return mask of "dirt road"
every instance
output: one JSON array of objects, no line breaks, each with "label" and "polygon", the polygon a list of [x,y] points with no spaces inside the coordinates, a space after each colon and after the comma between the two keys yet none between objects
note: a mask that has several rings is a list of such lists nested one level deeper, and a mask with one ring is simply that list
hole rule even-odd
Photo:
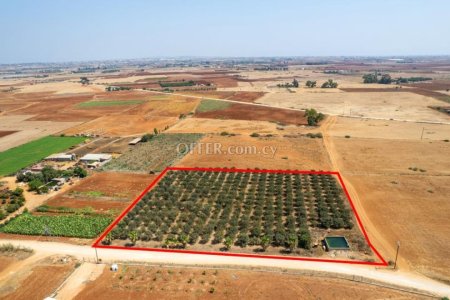
[{"label": "dirt road", "polygon": [[[370,280],[374,280],[401,287],[412,288],[442,296],[450,295],[450,286],[441,283],[422,276],[400,271],[394,271],[386,269],[380,269],[372,267],[333,263],[328,263],[301,261],[292,261],[271,259],[228,257],[222,256],[191,254],[170,253],[141,251],[133,251],[133,255],[129,255],[122,250],[110,249],[97,249],[98,256],[102,261],[107,263],[123,261],[128,262],[146,262],[168,264],[193,265],[235,266],[260,267],[267,267],[289,269],[297,269],[349,275],[355,278],[364,278]],[[10,243],[16,246],[22,246],[34,249],[38,255],[70,255],[82,260],[95,261],[95,249],[89,246],[82,246],[51,242],[6,240],[2,240],[1,243]]]},{"label": "dirt road", "polygon": [[[357,211],[364,227],[369,236],[370,240],[377,250],[379,250],[387,261],[395,256],[396,246],[388,243],[378,231],[367,215],[363,207],[361,200],[352,184],[346,179],[345,172],[340,172],[348,192]],[[329,155],[333,171],[340,171],[338,156],[333,142],[329,132],[331,128],[336,122],[336,116],[328,116],[321,126],[321,133],[322,131],[324,145]],[[400,256],[397,263],[401,269],[409,269],[408,263],[401,258]]]}]

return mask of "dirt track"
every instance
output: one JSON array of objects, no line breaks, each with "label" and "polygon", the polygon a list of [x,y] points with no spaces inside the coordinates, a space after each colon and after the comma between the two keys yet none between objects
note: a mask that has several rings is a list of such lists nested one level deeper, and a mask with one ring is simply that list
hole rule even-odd
[{"label": "dirt track", "polygon": [[[98,249],[98,254],[102,261],[108,263],[121,261],[150,262],[154,264],[162,263],[167,264],[197,265],[233,266],[238,265],[250,267],[273,267],[278,268],[307,270],[315,272],[319,272],[332,273],[353,276],[359,276],[368,279],[404,287],[414,287],[418,290],[426,291],[442,296],[450,294],[450,287],[444,284],[419,275],[414,275],[400,271],[395,272],[385,269],[378,269],[371,267],[335,263],[279,260],[274,259],[244,258],[206,255],[156,252],[138,251],[134,251],[132,256],[125,254],[124,250],[104,249]],[[84,258],[93,261],[95,258],[95,250],[89,246],[78,246],[61,243],[29,241],[4,240],[3,243],[10,243],[27,247],[34,249],[38,254],[47,255],[57,254],[62,255],[71,255],[82,260]]]}]

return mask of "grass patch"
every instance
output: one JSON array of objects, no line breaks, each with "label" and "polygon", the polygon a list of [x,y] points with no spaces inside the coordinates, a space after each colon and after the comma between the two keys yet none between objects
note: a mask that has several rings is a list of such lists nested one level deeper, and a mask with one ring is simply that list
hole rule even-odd
[{"label": "grass patch", "polygon": [[112,219],[108,217],[100,216],[65,215],[61,216],[45,216],[39,215],[37,216],[25,213],[13,219],[0,229],[1,232],[7,233],[29,235],[45,235],[70,237],[89,238],[93,238],[98,235],[111,223]]},{"label": "grass patch", "polygon": [[197,107],[196,112],[205,112],[221,110],[228,108],[230,105],[230,103],[225,101],[216,100],[208,99],[204,99],[206,100],[202,100],[199,106]]},{"label": "grass patch", "polygon": [[109,101],[91,101],[80,103],[76,106],[79,108],[83,108],[102,107],[115,106],[134,105],[141,104],[145,102],[145,100],[113,100]]},{"label": "grass patch", "polygon": [[177,160],[185,156],[184,149],[177,149],[178,145],[185,146],[189,146],[194,144],[204,135],[200,134],[159,134],[148,142],[137,145],[131,151],[127,152],[118,158],[111,161],[104,166],[102,170],[127,171],[136,171],[140,172],[161,171],[166,167],[172,165]]},{"label": "grass patch", "polygon": [[62,137],[49,136],[39,139],[5,151],[0,153],[0,176],[12,174],[27,166],[37,162],[51,154],[63,151],[84,141],[87,138],[81,137]]},{"label": "grass patch", "polygon": [[25,252],[30,253],[34,252],[34,250],[30,248],[28,248],[21,246],[14,246],[13,244],[9,243],[5,244],[0,245],[0,253],[8,253]]}]

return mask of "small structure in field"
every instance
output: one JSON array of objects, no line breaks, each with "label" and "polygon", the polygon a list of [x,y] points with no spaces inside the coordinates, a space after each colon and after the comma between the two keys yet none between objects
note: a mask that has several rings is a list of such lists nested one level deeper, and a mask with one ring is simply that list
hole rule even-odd
[{"label": "small structure in field", "polygon": [[349,244],[347,240],[344,236],[328,236],[330,237],[325,237],[324,241],[325,245],[327,251],[338,250],[350,250],[350,248]]},{"label": "small structure in field", "polygon": [[50,180],[58,186],[61,186],[65,184],[68,180],[66,178],[62,177],[58,178],[54,178]]},{"label": "small structure in field", "polygon": [[118,270],[118,265],[116,264],[112,264],[110,270],[114,272],[117,272]]},{"label": "small structure in field", "polygon": [[58,162],[67,161],[73,161],[76,159],[76,155],[75,154],[61,153],[55,153],[57,154],[53,154],[45,158],[44,160],[51,161],[60,161]]},{"label": "small structure in field", "polygon": [[141,143],[142,137],[138,137],[134,139],[129,142],[129,145],[135,145],[139,143],[140,141]]},{"label": "small structure in field", "polygon": [[98,154],[87,154],[80,158],[80,162],[84,163],[89,164],[97,162],[101,163],[105,163],[111,160],[112,159],[112,155],[108,154],[100,153]]}]

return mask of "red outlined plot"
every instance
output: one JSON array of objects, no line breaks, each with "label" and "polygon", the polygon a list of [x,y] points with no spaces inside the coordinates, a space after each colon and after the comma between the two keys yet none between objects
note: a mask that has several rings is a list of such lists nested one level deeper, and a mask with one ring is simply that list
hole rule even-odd
[{"label": "red outlined plot", "polygon": [[[132,250],[142,251],[165,252],[194,254],[213,255],[258,258],[306,261],[324,262],[341,263],[367,265],[382,266],[387,266],[387,263],[370,241],[369,238],[356,209],[339,172],[325,171],[310,171],[288,170],[273,170],[239,169],[217,168],[197,168],[175,167],[166,167],[159,175],[104,231],[94,243],[91,247],[98,248]],[[331,259],[274,255],[263,255],[225,252],[209,251],[197,251],[180,249],[151,248],[118,246],[110,245],[102,245],[101,242],[104,238],[115,226],[142,198],[146,193],[154,187],[168,171],[192,171],[227,172],[260,173],[308,174],[325,175],[333,175],[337,176],[338,180],[342,187],[345,195],[350,204],[352,210],[355,215],[358,225],[365,238],[368,245],[379,260],[379,262],[358,261],[350,260]]]}]

